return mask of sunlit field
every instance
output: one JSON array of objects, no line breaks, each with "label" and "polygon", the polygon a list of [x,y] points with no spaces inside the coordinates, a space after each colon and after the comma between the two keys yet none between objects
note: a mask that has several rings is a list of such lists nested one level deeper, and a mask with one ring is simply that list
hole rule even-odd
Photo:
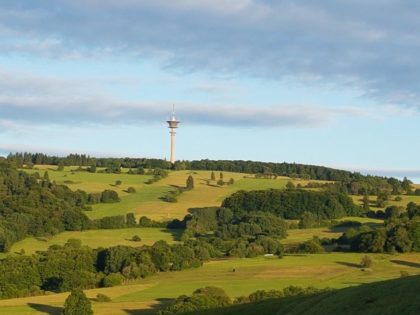
[{"label": "sunlit field", "polygon": [[[64,184],[74,190],[80,189],[89,192],[100,192],[106,189],[116,190],[121,198],[121,202],[109,204],[98,204],[93,206],[93,210],[85,213],[92,219],[115,215],[123,215],[129,212],[134,212],[137,217],[146,216],[155,220],[164,220],[176,218],[182,219],[186,215],[189,208],[197,207],[220,206],[223,199],[238,190],[248,190],[276,188],[281,189],[290,181],[304,185],[310,181],[304,180],[296,180],[286,177],[279,177],[275,179],[255,179],[241,173],[223,172],[223,178],[226,183],[233,177],[235,184],[219,186],[216,184],[221,172],[215,172],[217,181],[209,181],[211,177],[211,171],[171,171],[168,177],[150,185],[143,183],[152,176],[146,175],[137,175],[127,174],[128,169],[123,169],[123,173],[119,174],[94,173],[75,171],[76,167],[67,167],[62,171],[57,171],[57,166],[36,165],[34,170],[24,170],[30,173],[38,172],[42,176],[47,169],[50,179],[60,184]],[[193,175],[195,188],[180,195],[177,203],[169,203],[159,199],[169,191],[185,186],[188,175]],[[130,194],[126,192],[128,187],[136,188],[136,193]],[[115,185],[117,180],[121,181],[122,185]]]},{"label": "sunlit field", "polygon": [[[154,314],[153,310],[146,310],[160,305],[170,299],[183,294],[190,294],[197,288],[209,285],[224,288],[228,294],[232,297],[248,294],[259,289],[281,289],[290,285],[307,286],[339,288],[388,279],[401,277],[401,270],[413,276],[420,273],[420,254],[414,253],[397,255],[377,254],[367,254],[374,259],[372,267],[364,270],[359,267],[360,259],[366,254],[356,253],[328,253],[326,254],[296,255],[286,256],[282,259],[258,257],[259,258],[228,259],[209,262],[199,269],[193,269],[176,272],[161,273],[138,282],[116,287],[86,290],[86,295],[92,299],[94,314]],[[0,301],[0,314],[59,314],[67,294],[55,294],[51,295],[5,300]],[[95,302],[96,293],[103,293],[112,298],[112,302],[104,303]]]}]

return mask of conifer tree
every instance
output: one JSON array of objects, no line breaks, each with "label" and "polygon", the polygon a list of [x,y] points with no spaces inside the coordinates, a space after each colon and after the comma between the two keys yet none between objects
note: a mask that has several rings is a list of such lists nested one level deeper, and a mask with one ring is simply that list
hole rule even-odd
[{"label": "conifer tree", "polygon": [[194,180],[192,176],[191,175],[187,178],[186,185],[186,189],[189,190],[193,189],[194,187]]},{"label": "conifer tree", "polygon": [[212,171],[211,175],[211,179],[212,181],[216,180],[216,179],[214,171]]},{"label": "conifer tree", "polygon": [[62,315],[92,315],[93,313],[90,300],[89,300],[81,289],[74,289],[68,297],[65,302],[64,309],[62,313]]}]

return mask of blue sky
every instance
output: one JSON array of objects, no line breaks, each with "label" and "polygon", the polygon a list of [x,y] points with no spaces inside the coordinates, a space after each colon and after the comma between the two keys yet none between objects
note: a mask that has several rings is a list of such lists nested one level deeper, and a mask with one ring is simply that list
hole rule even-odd
[{"label": "blue sky", "polygon": [[177,135],[177,159],[237,159],[307,163],[399,176],[420,177],[418,136],[420,132],[420,60],[418,56],[420,45],[420,4],[416,1],[373,0],[369,1],[324,1],[202,0],[145,1],[123,0],[41,0],[37,1],[3,0],[0,5],[0,152],[39,151],[53,154],[84,153],[98,156],[169,157],[169,134],[165,124],[173,103],[182,122]]}]

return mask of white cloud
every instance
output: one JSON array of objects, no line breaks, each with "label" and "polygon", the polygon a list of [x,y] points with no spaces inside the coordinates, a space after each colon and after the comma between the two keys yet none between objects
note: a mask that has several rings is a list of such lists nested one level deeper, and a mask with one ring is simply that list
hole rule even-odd
[{"label": "white cloud", "polygon": [[203,1],[183,0],[164,1],[104,0],[42,1],[4,0],[0,9],[0,49],[2,53],[39,55],[50,58],[107,58],[154,59],[168,69],[180,71],[205,71],[260,77],[276,80],[292,77],[317,83],[333,82],[339,88],[348,86],[362,90],[366,96],[377,100],[379,104],[391,103],[401,106],[420,106],[420,89],[418,77],[420,70],[420,61],[417,56],[420,48],[420,4],[416,1],[347,1],[326,0],[321,2],[257,0],[207,0]]}]

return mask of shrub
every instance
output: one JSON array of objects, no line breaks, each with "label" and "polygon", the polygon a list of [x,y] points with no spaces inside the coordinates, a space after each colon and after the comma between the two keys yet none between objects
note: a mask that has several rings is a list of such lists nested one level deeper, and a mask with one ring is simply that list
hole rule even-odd
[{"label": "shrub", "polygon": [[135,235],[130,239],[135,242],[140,242],[142,240],[140,236],[136,235]]},{"label": "shrub", "polygon": [[102,286],[105,287],[110,287],[117,286],[122,284],[124,278],[123,277],[120,273],[111,273],[103,278],[102,281]]},{"label": "shrub", "polygon": [[119,201],[119,197],[117,192],[112,190],[105,190],[101,193],[101,197],[100,201],[103,203],[112,203],[117,202]]},{"label": "shrub", "polygon": [[201,288],[194,291],[193,295],[188,297],[184,295],[178,297],[173,304],[165,309],[158,312],[159,315],[165,315],[197,311],[222,307],[229,305],[232,302],[223,289],[218,288],[214,287],[204,287],[206,288]]},{"label": "shrub", "polygon": [[313,239],[300,244],[299,246],[299,250],[300,252],[309,253],[313,253],[311,254],[317,253],[321,253],[325,251],[319,239],[319,238],[314,237]]},{"label": "shrub", "polygon": [[193,189],[194,187],[194,179],[191,175],[187,178],[186,183],[186,189],[189,190]]},{"label": "shrub", "polygon": [[366,256],[363,256],[360,263],[360,267],[363,268],[369,268],[371,267],[373,262],[371,258],[369,256],[365,255]]},{"label": "shrub", "polygon": [[263,290],[258,290],[258,291],[251,293],[248,298],[250,302],[256,302],[268,299],[278,298],[283,297],[283,293],[282,291],[274,290],[267,291]]},{"label": "shrub", "polygon": [[78,289],[74,290],[73,290],[66,300],[65,302],[64,309],[62,313],[64,315],[92,315],[93,313],[91,306],[90,300],[88,299],[82,290]]},{"label": "shrub", "polygon": [[104,294],[98,293],[96,297],[97,301],[100,302],[110,302],[111,300],[111,298]]},{"label": "shrub", "polygon": [[127,189],[127,193],[136,193],[136,189],[133,187],[128,187]]},{"label": "shrub", "polygon": [[115,186],[118,186],[122,184],[122,181],[120,180],[116,180],[115,182]]}]

